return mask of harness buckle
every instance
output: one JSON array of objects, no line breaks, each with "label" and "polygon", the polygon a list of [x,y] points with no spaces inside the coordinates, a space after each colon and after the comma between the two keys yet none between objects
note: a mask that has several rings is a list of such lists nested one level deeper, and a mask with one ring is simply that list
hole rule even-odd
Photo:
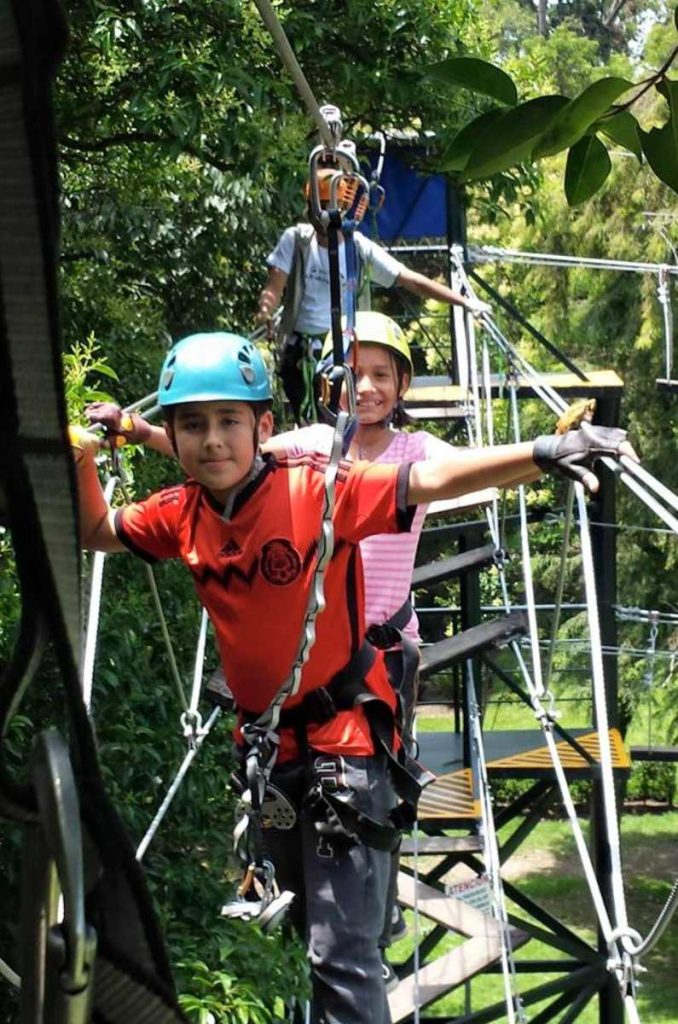
[{"label": "harness buckle", "polygon": [[367,629],[366,637],[373,646],[380,650],[389,650],[402,641],[402,636],[401,631],[387,622],[382,624],[374,624]]}]

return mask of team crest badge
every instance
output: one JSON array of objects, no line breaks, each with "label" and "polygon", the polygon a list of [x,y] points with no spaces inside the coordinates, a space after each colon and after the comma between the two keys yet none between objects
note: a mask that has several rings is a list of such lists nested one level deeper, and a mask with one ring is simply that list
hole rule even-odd
[{"label": "team crest badge", "polygon": [[290,542],[284,539],[276,539],[266,543],[262,550],[260,562],[260,571],[264,578],[270,583],[276,586],[286,586],[297,580],[301,573],[302,564],[300,555]]}]

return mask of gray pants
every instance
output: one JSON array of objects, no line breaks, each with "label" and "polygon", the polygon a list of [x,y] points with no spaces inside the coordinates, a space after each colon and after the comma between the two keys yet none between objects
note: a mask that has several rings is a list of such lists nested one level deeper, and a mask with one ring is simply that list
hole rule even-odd
[{"label": "gray pants", "polygon": [[[391,854],[371,848],[342,834],[331,834],[315,809],[302,799],[309,786],[309,775],[297,765],[282,765],[274,771],[271,781],[290,796],[299,810],[297,825],[292,830],[267,829],[264,834],[265,846],[275,865],[279,885],[296,893],[292,914],[295,925],[307,941],[312,975],[312,1021],[316,1024],[390,1024],[378,942],[383,927]],[[356,807],[382,822],[396,802],[383,756],[341,757],[311,753],[312,775],[330,789],[352,789]]]}]

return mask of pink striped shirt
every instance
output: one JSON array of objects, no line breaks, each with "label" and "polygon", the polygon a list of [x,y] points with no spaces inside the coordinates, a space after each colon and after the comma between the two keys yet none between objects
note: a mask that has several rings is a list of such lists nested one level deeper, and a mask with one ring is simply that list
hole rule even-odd
[{"label": "pink striped shirt", "polygon": [[[428,506],[424,505],[418,507],[409,533],[372,535],[359,543],[364,573],[365,595],[365,616],[367,625],[383,624],[409,599],[416,551]],[[444,458],[453,447],[425,431],[407,432],[393,430],[391,443],[374,461],[392,464]],[[325,424],[315,424],[280,436],[284,443],[288,455],[295,456],[311,451],[329,454],[334,430]],[[418,619],[414,612],[403,632],[419,643]]]}]

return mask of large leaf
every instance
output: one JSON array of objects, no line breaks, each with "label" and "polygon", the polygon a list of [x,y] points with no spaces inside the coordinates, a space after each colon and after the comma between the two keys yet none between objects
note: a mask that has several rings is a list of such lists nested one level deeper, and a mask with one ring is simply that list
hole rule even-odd
[{"label": "large leaf", "polygon": [[503,116],[504,110],[495,108],[479,116],[459,131],[442,155],[438,168],[441,171],[463,171],[471,153],[478,144]]},{"label": "large leaf", "polygon": [[642,148],[640,140],[638,122],[628,111],[622,111],[612,117],[601,120],[595,127],[617,144],[632,152],[640,161],[642,158]]},{"label": "large leaf", "polygon": [[549,156],[570,147],[586,134],[589,129],[620,95],[632,87],[632,83],[618,77],[602,79],[592,84],[562,109],[544,133],[533,152],[534,158]]},{"label": "large leaf", "polygon": [[606,147],[595,135],[588,135],[578,141],[569,151],[567,161],[564,181],[566,197],[569,205],[574,206],[584,202],[599,190],[611,171],[611,162]]},{"label": "large leaf", "polygon": [[654,173],[665,183],[678,193],[678,81],[664,78],[661,84],[657,86],[668,101],[670,114],[669,119],[662,128],[654,128],[646,133],[641,131],[640,136],[643,151]]},{"label": "large leaf", "polygon": [[490,97],[502,103],[512,106],[517,102],[517,92],[514,82],[504,71],[492,64],[476,58],[462,57],[453,57],[425,69],[426,76],[445,83],[463,87]]},{"label": "large leaf", "polygon": [[464,177],[468,180],[489,177],[529,158],[536,138],[544,132],[546,126],[569,101],[566,96],[550,95],[528,101],[504,113],[491,130],[479,133],[479,141],[474,147],[464,169]]}]

